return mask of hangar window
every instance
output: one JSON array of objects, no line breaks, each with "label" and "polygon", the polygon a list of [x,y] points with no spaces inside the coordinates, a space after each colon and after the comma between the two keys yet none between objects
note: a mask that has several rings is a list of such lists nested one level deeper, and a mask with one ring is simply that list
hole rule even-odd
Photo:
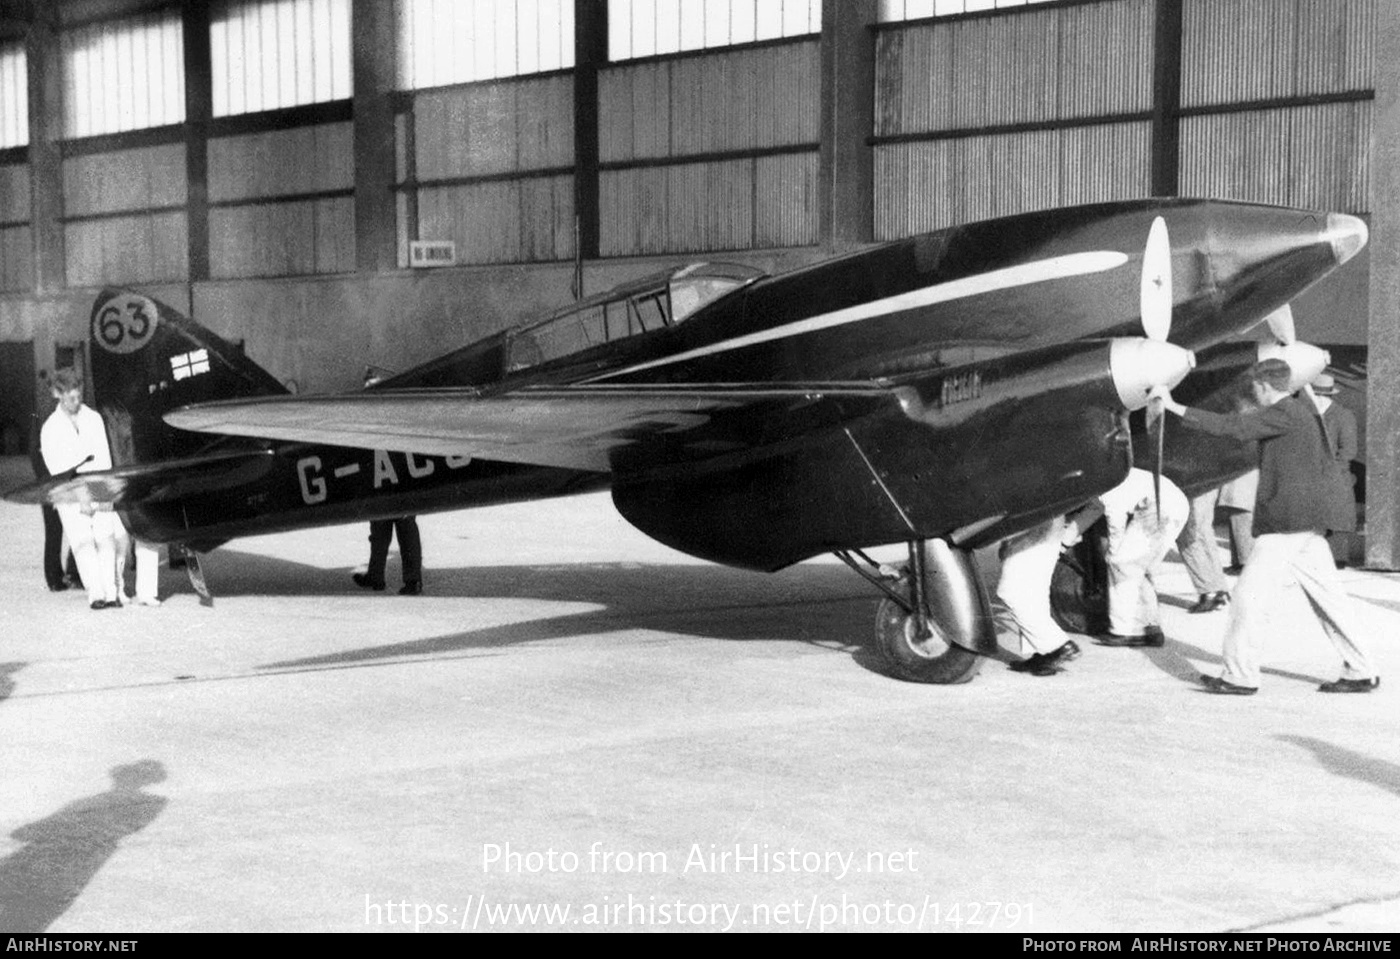
[{"label": "hangar window", "polygon": [[210,45],[213,111],[215,118],[346,99],[352,95],[352,66],[350,32],[350,0],[217,0],[210,12]]},{"label": "hangar window", "polygon": [[20,42],[0,44],[0,149],[28,145],[27,77],[27,63],[24,45]]},{"label": "hangar window", "polygon": [[1026,6],[1050,1],[1046,0],[879,0],[878,19],[882,22],[902,21],[985,11],[995,9]]},{"label": "hangar window", "polygon": [[398,20],[400,87],[407,90],[565,69],[574,67],[574,0],[397,0],[396,13]]},{"label": "hangar window", "polygon": [[819,33],[821,28],[821,0],[608,0],[609,59],[615,61]]},{"label": "hangar window", "polygon": [[154,12],[136,17],[90,24],[64,32],[61,41],[64,93],[64,129],[67,137],[84,137],[180,123],[185,119],[183,36],[180,14],[177,9]]}]

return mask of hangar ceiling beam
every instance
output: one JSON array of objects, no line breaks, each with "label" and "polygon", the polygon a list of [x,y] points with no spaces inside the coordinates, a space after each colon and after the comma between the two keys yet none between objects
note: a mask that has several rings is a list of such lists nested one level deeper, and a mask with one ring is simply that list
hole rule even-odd
[{"label": "hangar ceiling beam", "polygon": [[877,0],[823,0],[820,46],[821,74],[818,237],[824,247],[837,249],[873,241],[873,148],[869,140],[874,132],[875,45],[873,27],[877,21]]},{"label": "hangar ceiling beam", "polygon": [[185,96],[185,153],[187,188],[188,278],[190,282],[208,279],[210,274],[209,241],[208,141],[213,109],[213,89],[209,8],[205,3],[184,3],[181,8],[184,64]]},{"label": "hangar ceiling beam", "polygon": [[[1371,154],[1370,284],[1369,288],[1366,529],[1366,565],[1373,569],[1400,570],[1400,392],[1394,385],[1400,382],[1400,200],[1400,108],[1400,58],[1378,54],[1375,59],[1375,92]],[[1376,51],[1400,50],[1400,3],[1377,3]]]},{"label": "hangar ceiling beam", "polygon": [[1179,194],[1180,106],[1181,101],[1183,0],[1157,0],[1155,12],[1150,189],[1153,196],[1175,196]]},{"label": "hangar ceiling beam", "polygon": [[608,4],[587,0],[573,0],[575,12],[574,110],[575,156],[574,199],[577,228],[577,256],[583,259],[599,258],[600,240],[599,165],[600,147],[598,89],[598,71],[608,63]]},{"label": "hangar ceiling beam", "polygon": [[353,0],[351,29],[354,85],[353,100],[353,124],[355,239],[357,269],[363,273],[391,271],[397,267],[398,244],[394,186],[396,181],[395,124],[392,96],[395,85],[395,28],[394,5],[373,0]]},{"label": "hangar ceiling beam", "polygon": [[56,12],[46,6],[43,11],[36,13],[28,27],[26,45],[29,109],[29,137],[28,152],[31,192],[31,225],[34,289],[40,295],[56,293],[64,288],[66,280],[63,216],[62,162],[60,149],[63,111],[59,36]]}]

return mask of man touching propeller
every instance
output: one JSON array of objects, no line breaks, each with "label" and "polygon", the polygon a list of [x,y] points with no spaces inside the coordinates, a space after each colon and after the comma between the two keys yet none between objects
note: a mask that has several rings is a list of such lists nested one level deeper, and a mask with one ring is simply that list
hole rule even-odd
[{"label": "man touching propeller", "polygon": [[1236,586],[1223,646],[1224,674],[1200,677],[1208,692],[1248,696],[1257,693],[1267,611],[1280,603],[1280,591],[1294,580],[1302,587],[1318,620],[1343,661],[1341,677],[1318,688],[1327,693],[1366,693],[1379,686],[1379,680],[1362,645],[1350,598],[1340,585],[1325,534],[1342,521],[1328,492],[1332,455],[1316,411],[1307,400],[1293,397],[1293,373],[1287,361],[1269,358],[1254,365],[1248,374],[1257,408],[1233,414],[1219,414],[1179,404],[1164,390],[1155,391],[1153,403],[1181,417],[1185,426],[1216,435],[1258,441],[1260,478],[1254,517],[1255,546]]}]

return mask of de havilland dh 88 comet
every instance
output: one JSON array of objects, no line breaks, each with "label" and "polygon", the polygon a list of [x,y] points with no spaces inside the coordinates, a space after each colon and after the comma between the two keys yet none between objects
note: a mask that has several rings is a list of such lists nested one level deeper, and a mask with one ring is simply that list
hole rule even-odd
[{"label": "de havilland dh 88 comet", "polygon": [[[997,641],[972,551],[1068,510],[1121,482],[1136,458],[1192,493],[1248,469],[1242,450],[1201,434],[1175,434],[1161,453],[1161,420],[1143,415],[1156,388],[1194,405],[1224,409],[1239,377],[1266,349],[1289,360],[1299,387],[1323,369],[1325,353],[1293,339],[1287,303],[1356,254],[1368,240],[1365,223],[1348,215],[1210,200],[1146,199],[1041,211],[958,226],[876,246],[777,276],[729,264],[692,265],[579,301],[545,319],[511,328],[351,394],[294,395],[217,335],[137,291],[104,290],[92,310],[90,357],[97,406],[109,425],[116,469],[65,476],[9,494],[18,501],[92,499],[112,502],[136,537],[204,551],[239,536],[608,489],[621,516],[665,545],[713,562],[768,572],[832,552],[884,592],[875,638],[894,676],[948,684],[969,679]],[[883,575],[867,549],[907,543],[909,563],[898,581]],[[1281,342],[1264,345],[1236,339],[1268,318]]]}]

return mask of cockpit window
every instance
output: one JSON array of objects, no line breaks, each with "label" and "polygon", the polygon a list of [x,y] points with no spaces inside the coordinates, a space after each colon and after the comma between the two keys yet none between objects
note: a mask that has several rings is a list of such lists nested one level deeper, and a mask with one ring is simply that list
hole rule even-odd
[{"label": "cockpit window", "polygon": [[577,353],[597,345],[644,333],[655,332],[682,321],[716,300],[766,275],[755,268],[731,264],[698,264],[633,283],[590,298],[542,322],[511,333],[507,366],[511,373],[537,364]]}]

